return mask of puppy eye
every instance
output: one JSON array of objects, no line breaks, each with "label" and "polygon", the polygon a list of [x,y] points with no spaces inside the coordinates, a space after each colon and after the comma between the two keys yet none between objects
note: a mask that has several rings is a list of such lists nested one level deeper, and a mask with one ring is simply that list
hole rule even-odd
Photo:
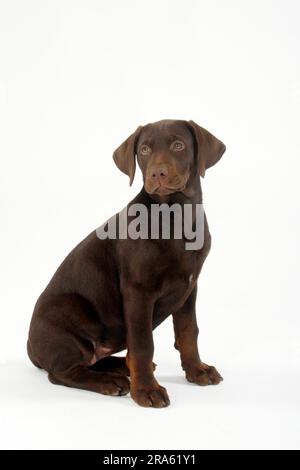
[{"label": "puppy eye", "polygon": [[151,148],[147,145],[142,145],[142,146],[140,150],[141,154],[144,155],[148,155],[152,152]]},{"label": "puppy eye", "polygon": [[176,151],[180,151],[184,149],[185,147],[184,143],[183,142],[178,140],[179,141],[174,141],[171,146],[171,149]]}]

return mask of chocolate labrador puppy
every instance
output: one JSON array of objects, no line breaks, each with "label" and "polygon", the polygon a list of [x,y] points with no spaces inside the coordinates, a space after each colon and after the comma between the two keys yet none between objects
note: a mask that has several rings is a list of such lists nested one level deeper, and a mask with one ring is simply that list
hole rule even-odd
[{"label": "chocolate labrador puppy", "polygon": [[[62,263],[37,301],[31,321],[28,343],[28,354],[33,364],[48,371],[49,380],[53,383],[89,390],[108,395],[125,395],[130,391],[132,398],[140,405],[146,407],[164,407],[170,404],[166,389],[159,384],[153,375],[154,365],[152,361],[154,349],[152,330],[172,313],[175,335],[175,347],[180,353],[181,363],[188,381],[200,385],[218,384],[222,378],[215,368],[202,362],[199,355],[197,343],[198,330],[195,309],[198,276],[210,248],[211,240],[206,218],[204,216],[204,242],[199,250],[187,250],[184,237],[179,239],[171,235],[167,240],[160,236],[155,238],[108,237],[101,240],[96,230],[75,247]],[[148,209],[150,218],[152,204],[179,205],[190,204],[194,207],[202,202],[200,176],[204,177],[206,169],[218,162],[225,150],[225,145],[210,133],[192,121],[174,120],[165,120],[139,127],[112,155],[117,167],[133,181],[137,161],[143,175],[144,185],[139,194],[128,204],[127,209],[134,204],[141,204]],[[111,355],[127,349],[126,358]]]}]

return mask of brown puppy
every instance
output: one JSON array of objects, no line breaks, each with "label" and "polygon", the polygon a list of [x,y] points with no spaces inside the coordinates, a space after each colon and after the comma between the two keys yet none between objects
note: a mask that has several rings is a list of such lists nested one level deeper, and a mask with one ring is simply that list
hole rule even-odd
[{"label": "brown puppy", "polygon": [[[198,330],[195,311],[197,280],[202,266],[209,251],[211,239],[205,217],[204,222],[204,243],[200,250],[185,250],[185,239],[177,239],[173,236],[166,240],[161,237],[161,231],[158,239],[125,239],[120,237],[100,239],[95,230],[67,256],[36,303],[30,327],[28,343],[28,355],[35,365],[48,371],[50,382],[111,395],[123,395],[129,392],[138,405],[161,407],[169,405],[168,393],[156,380],[153,373],[153,329],[172,313],[175,335],[175,348],[179,350],[182,364],[187,380],[200,385],[217,384],[222,378],[214,367],[206,365],[200,360],[197,343]],[[135,175],[136,157],[144,179],[144,187],[127,208],[135,204],[142,204],[151,211],[153,204],[202,204],[200,176],[204,176],[205,170],[216,163],[225,151],[224,144],[207,131],[191,121],[164,120],[138,128],[114,153],[113,158],[119,169],[129,176],[131,184]],[[126,359],[110,356],[125,349],[129,350]]]}]

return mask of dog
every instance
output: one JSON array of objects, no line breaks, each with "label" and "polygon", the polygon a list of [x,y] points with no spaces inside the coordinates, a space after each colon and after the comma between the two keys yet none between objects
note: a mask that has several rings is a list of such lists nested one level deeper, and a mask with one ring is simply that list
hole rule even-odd
[{"label": "dog", "polygon": [[[174,321],[175,347],[180,353],[181,364],[188,381],[200,385],[218,384],[223,379],[216,368],[201,361],[197,346],[198,329],[195,310],[198,276],[212,244],[207,221],[204,214],[203,231],[203,243],[200,249],[186,250],[184,236],[181,240],[171,235],[169,239],[107,237],[102,240],[95,230],[73,249],[59,267],[36,303],[30,325],[27,349],[29,357],[34,365],[47,371],[50,382],[114,396],[126,395],[129,391],[132,398],[139,406],[160,408],[168,406],[170,402],[166,389],[157,382],[154,375],[153,352],[153,330],[171,314]],[[225,145],[213,135],[193,121],[175,120],[164,120],[138,127],[112,154],[117,167],[133,181],[137,163],[142,172],[144,184],[139,194],[128,204],[127,209],[136,204],[142,205],[151,212],[152,205],[202,205],[202,195],[200,177],[204,177],[206,170],[218,162],[226,150]],[[126,357],[112,356],[127,349]]]}]

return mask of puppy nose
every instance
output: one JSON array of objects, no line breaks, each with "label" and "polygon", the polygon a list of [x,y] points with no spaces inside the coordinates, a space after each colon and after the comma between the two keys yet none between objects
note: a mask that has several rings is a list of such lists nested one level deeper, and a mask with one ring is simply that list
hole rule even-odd
[{"label": "puppy nose", "polygon": [[168,175],[168,171],[166,166],[165,165],[161,165],[159,166],[153,167],[151,171],[151,176],[152,180],[164,180]]}]

